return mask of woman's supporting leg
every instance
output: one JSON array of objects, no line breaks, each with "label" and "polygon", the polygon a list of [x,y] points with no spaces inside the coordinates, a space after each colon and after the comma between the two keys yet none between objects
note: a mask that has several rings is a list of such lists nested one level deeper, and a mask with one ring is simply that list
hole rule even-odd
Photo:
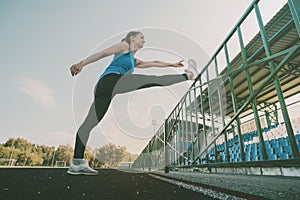
[{"label": "woman's supporting leg", "polygon": [[89,112],[87,116],[82,124],[79,128],[77,132],[76,137],[74,153],[74,158],[83,158],[84,156],[85,147],[91,130],[98,124],[98,120],[96,116],[95,103],[96,102],[93,102],[89,110]]},{"label": "woman's supporting leg", "polygon": [[76,137],[75,147],[74,152],[74,158],[82,158],[84,157],[84,153],[89,136],[92,129],[101,121],[108,109],[111,101],[112,99],[112,92],[115,84],[118,80],[119,77],[109,76],[108,75],[99,80],[95,88],[94,101],[90,108],[89,112],[86,118],[78,130]]},{"label": "woman's supporting leg", "polygon": [[103,96],[101,97],[96,97],[92,105],[91,106],[88,114],[84,121],[78,130],[76,137],[75,147],[74,152],[74,158],[83,158],[85,149],[90,133],[95,126],[99,123],[104,116],[107,111],[111,101],[110,97]]}]

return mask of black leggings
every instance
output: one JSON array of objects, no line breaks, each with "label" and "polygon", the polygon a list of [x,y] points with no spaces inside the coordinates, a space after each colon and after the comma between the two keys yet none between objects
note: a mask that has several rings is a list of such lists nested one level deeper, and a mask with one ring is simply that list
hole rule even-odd
[{"label": "black leggings", "polygon": [[77,133],[76,138],[74,153],[74,158],[83,158],[86,145],[91,131],[101,120],[104,116],[107,111],[111,101],[115,95],[132,91],[140,89],[152,87],[157,86],[166,86],[170,85],[187,80],[186,74],[176,75],[152,76],[147,75],[131,74],[119,75],[121,74],[108,74],[99,80],[95,88],[95,94],[94,101],[91,106],[88,114],[86,118],[82,124],[79,128]]}]

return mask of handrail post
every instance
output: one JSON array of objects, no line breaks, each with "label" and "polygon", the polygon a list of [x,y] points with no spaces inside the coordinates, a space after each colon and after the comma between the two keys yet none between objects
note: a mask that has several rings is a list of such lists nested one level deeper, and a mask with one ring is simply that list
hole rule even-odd
[{"label": "handrail post", "polygon": [[165,123],[164,139],[164,143],[165,157],[165,170],[164,168],[165,173],[169,173],[169,154],[168,141],[167,143],[169,132],[169,128],[168,121],[166,118]]},{"label": "handrail post", "polygon": [[[256,128],[258,133],[260,144],[261,149],[263,158],[263,160],[267,160],[268,158],[266,151],[262,130],[259,117],[256,98],[254,98],[252,102],[252,107],[256,124]],[[246,52],[244,45],[242,34],[240,27],[237,28],[239,40],[242,56],[244,65],[248,66],[248,63],[247,59]],[[249,69],[246,66],[246,75],[248,86],[248,88],[251,96],[253,93],[253,86],[252,81],[250,75]]]},{"label": "handrail post", "polygon": [[[241,131],[241,124],[239,116],[235,116],[237,117],[235,118],[238,132],[239,148],[240,146],[241,157],[242,161],[245,161],[244,145],[243,143]],[[237,112],[237,102],[234,88],[233,79],[233,75],[229,75],[229,81],[231,94],[232,100],[232,104],[235,115]],[[231,70],[231,65],[229,59],[229,55],[228,51],[227,46],[228,45],[224,44],[225,55],[228,69]]]}]

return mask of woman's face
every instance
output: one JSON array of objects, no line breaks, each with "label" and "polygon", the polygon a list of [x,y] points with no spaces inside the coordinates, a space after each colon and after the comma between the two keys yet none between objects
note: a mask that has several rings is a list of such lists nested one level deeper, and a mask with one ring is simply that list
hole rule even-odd
[{"label": "woman's face", "polygon": [[138,48],[143,48],[145,42],[144,37],[145,36],[141,33],[139,33],[133,37],[133,41],[136,45],[137,43]]}]

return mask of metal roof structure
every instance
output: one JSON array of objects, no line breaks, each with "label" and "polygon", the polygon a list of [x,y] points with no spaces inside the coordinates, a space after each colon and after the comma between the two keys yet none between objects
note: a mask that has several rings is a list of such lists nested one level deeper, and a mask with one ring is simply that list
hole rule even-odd
[{"label": "metal roof structure", "polygon": [[[265,25],[265,28],[272,55],[276,54],[296,45],[300,45],[300,39],[291,13],[287,4]],[[224,81],[231,73],[233,81],[234,91],[237,101],[237,108],[240,108],[250,95],[245,71],[238,68],[243,67],[243,60],[241,52],[230,62],[230,69],[228,66],[220,73],[220,77],[224,82],[224,88],[223,95],[226,95],[226,102],[224,108],[226,116],[231,117],[235,114],[232,105],[231,93],[229,81]],[[300,91],[300,52],[298,55],[291,58],[288,62],[280,71],[277,75],[279,79],[284,97],[287,98],[299,93]],[[260,33],[259,33],[245,46],[246,54],[247,52],[248,64],[262,59],[267,58],[263,44]],[[249,70],[253,87],[253,91],[257,89],[263,81],[270,73],[268,62],[250,67]],[[258,105],[265,103],[276,103],[278,100],[274,84],[271,81],[258,95],[256,99]],[[252,112],[250,103],[245,110],[240,114],[240,118],[249,114]],[[212,81],[208,84],[210,89],[213,90],[219,85],[220,79],[217,81]],[[276,66],[281,61],[285,55],[278,56],[272,60]],[[204,104],[204,110],[209,111],[209,103],[207,100]],[[207,87],[203,93],[207,95],[208,94]]]}]

